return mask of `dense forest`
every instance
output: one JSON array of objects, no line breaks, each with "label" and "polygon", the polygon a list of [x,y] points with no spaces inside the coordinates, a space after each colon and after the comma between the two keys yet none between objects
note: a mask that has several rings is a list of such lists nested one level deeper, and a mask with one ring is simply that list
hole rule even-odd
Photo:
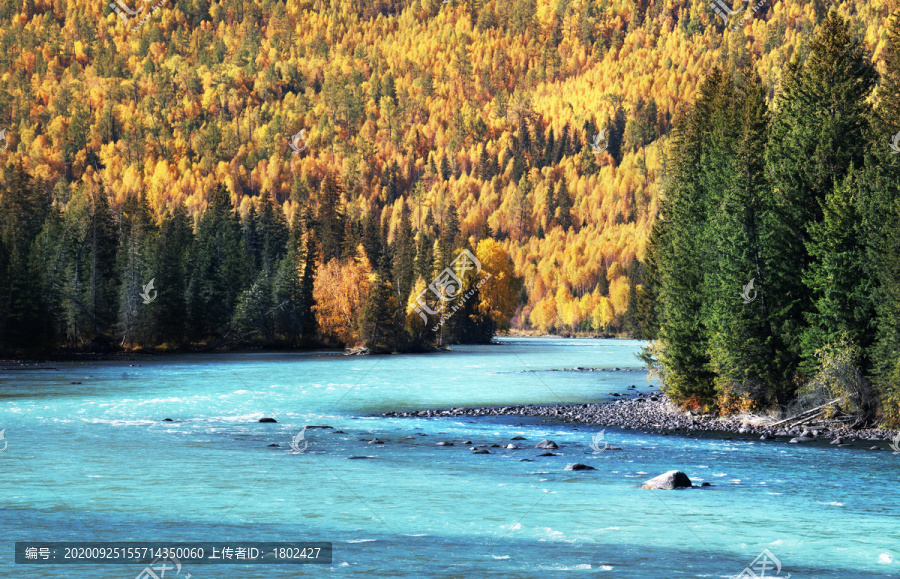
[{"label": "dense forest", "polygon": [[840,397],[842,406],[854,410],[861,425],[877,416],[880,402],[886,419],[897,421],[900,401],[900,157],[900,22],[893,20],[880,74],[869,52],[844,18],[831,12],[810,42],[807,56],[789,63],[774,102],[767,102],[767,90],[756,73],[715,71],[704,80],[690,110],[676,122],[658,219],[651,236],[649,256],[660,326],[659,340],[649,348],[672,396],[693,406],[719,406],[732,411],[787,404],[798,398],[821,401]]},{"label": "dense forest", "polygon": [[[833,351],[854,354],[844,361],[886,401],[896,353],[889,320],[896,317],[890,239],[871,230],[890,230],[890,152],[879,149],[894,127],[888,113],[892,63],[887,2],[844,3],[831,19],[823,2],[736,4],[728,22],[707,4],[668,0],[416,0],[412,1],[190,0],[104,4],[82,0],[27,0],[0,5],[0,349],[216,346],[243,344],[298,346],[366,344],[377,350],[415,350],[458,341],[482,341],[507,328],[569,334],[585,332],[659,339],[648,353],[680,402],[725,408],[785,403],[836,359]],[[434,300],[433,285],[462,254],[476,256],[482,269],[459,273],[460,301]],[[744,309],[738,294],[752,279],[760,296]],[[880,207],[863,204],[863,191],[877,191]],[[840,121],[822,121],[832,102]],[[833,52],[852,45],[858,60]]]}]

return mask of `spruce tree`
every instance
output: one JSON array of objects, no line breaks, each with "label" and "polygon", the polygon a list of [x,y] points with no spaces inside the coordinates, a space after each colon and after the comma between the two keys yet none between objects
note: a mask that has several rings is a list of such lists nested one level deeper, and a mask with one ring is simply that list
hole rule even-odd
[{"label": "spruce tree", "polygon": [[688,112],[678,120],[672,136],[671,169],[662,198],[660,212],[660,233],[654,240],[653,252],[658,263],[660,340],[662,358],[658,361],[664,366],[667,392],[677,401],[710,404],[715,398],[715,375],[710,366],[707,326],[702,314],[706,251],[702,241],[705,237],[709,198],[697,169],[706,151],[710,139],[708,119],[714,118],[724,86],[730,91],[731,83],[720,70],[714,70],[702,83],[697,100]]},{"label": "spruce tree", "polygon": [[394,237],[393,252],[393,278],[400,304],[406,304],[408,298],[415,280],[415,269],[416,245],[411,223],[408,206],[403,203],[399,226]]},{"label": "spruce tree", "polygon": [[246,266],[247,258],[241,234],[239,218],[234,210],[229,193],[224,184],[220,184],[212,194],[208,207],[200,219],[193,255],[191,259],[192,275],[188,290],[190,329],[194,340],[223,335],[228,331],[238,295],[245,289],[249,273]]},{"label": "spruce tree", "polygon": [[[118,262],[119,275],[122,281],[119,298],[120,306],[119,320],[122,345],[138,344],[145,345],[150,342],[156,299],[158,292],[155,288],[155,273],[153,269],[153,254],[156,244],[156,225],[153,220],[149,206],[144,195],[131,194],[125,201],[122,208]],[[154,290],[148,288],[147,299],[153,300],[146,304],[140,296],[152,279]]]},{"label": "spruce tree", "polygon": [[868,352],[876,385],[880,394],[885,417],[894,424],[900,423],[900,305],[900,155],[893,154],[889,145],[900,131],[900,11],[891,16],[884,53],[885,72],[878,90],[878,105],[874,122],[873,143],[867,159],[865,172],[859,176],[862,229],[865,235],[868,268],[872,285],[872,301],[876,310],[874,343]]},{"label": "spruce tree", "polygon": [[45,332],[48,327],[47,306],[42,299],[40,268],[41,264],[32,259],[33,244],[41,231],[48,207],[37,186],[30,181],[22,166],[18,164],[6,172],[3,191],[0,197],[0,350],[17,348],[32,349],[46,345],[49,337]]},{"label": "spruce tree", "polygon": [[341,259],[341,238],[344,228],[343,222],[344,218],[341,205],[343,191],[337,176],[332,170],[326,174],[320,189],[318,211],[316,216],[317,228],[317,236],[323,257],[323,263],[327,263],[333,259]]},{"label": "spruce tree", "polygon": [[190,276],[188,259],[193,253],[194,238],[191,221],[183,204],[178,204],[164,215],[161,221],[155,251],[155,262],[152,269],[158,294],[155,304],[155,313],[154,344],[164,344],[179,345],[187,341],[186,317],[187,313],[187,287]]},{"label": "spruce tree", "polygon": [[[766,157],[770,180],[784,201],[779,209],[780,219],[795,236],[782,238],[783,245],[777,250],[795,273],[795,283],[783,289],[792,297],[783,307],[777,325],[787,341],[796,341],[793,337],[803,332],[810,316],[814,316],[812,304],[819,303],[824,290],[808,272],[814,261],[824,256],[820,251],[815,258],[809,250],[817,244],[810,235],[822,221],[827,199],[843,182],[852,166],[863,167],[871,111],[867,100],[874,86],[876,73],[860,40],[853,37],[848,23],[835,12],[831,12],[810,44],[809,58],[803,63],[796,59],[789,64],[778,100]],[[824,334],[805,333],[801,351],[808,372],[814,363],[815,351],[823,345],[820,340]],[[814,285],[804,284],[803,279]]]}]

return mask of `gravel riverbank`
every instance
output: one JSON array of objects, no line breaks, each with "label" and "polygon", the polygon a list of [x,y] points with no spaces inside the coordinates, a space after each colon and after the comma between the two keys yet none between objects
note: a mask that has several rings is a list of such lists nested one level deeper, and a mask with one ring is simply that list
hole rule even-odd
[{"label": "gravel riverbank", "polygon": [[[824,439],[838,445],[850,445],[852,441],[893,441],[899,434],[885,429],[869,429],[851,430],[847,428],[801,427],[789,428],[785,425],[773,426],[766,424],[759,417],[699,415],[680,410],[662,393],[646,394],[641,393],[633,397],[625,398],[608,403],[536,405],[477,408],[456,408],[448,410],[426,410],[407,412],[389,412],[382,415],[388,417],[499,416],[504,415],[535,416],[568,423],[615,427],[645,431],[685,433],[696,432],[724,433],[751,437],[770,438],[776,440],[783,438],[785,442],[804,443]],[[893,450],[889,445],[882,444],[869,447],[874,449]]]}]

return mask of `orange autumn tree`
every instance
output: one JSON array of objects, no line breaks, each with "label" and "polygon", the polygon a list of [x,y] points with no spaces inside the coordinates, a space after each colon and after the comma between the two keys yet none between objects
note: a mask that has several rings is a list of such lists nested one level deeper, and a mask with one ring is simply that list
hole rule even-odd
[{"label": "orange autumn tree", "polygon": [[361,308],[368,296],[371,272],[371,266],[361,251],[360,256],[342,263],[335,258],[317,272],[314,288],[315,305],[314,310],[320,333],[325,342],[346,345],[356,344],[359,340],[358,320]]}]

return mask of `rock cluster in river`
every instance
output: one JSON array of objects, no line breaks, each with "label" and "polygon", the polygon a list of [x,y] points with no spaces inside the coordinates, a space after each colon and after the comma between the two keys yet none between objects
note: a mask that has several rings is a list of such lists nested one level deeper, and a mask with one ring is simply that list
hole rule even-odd
[{"label": "rock cluster in river", "polygon": [[387,412],[384,416],[395,417],[499,416],[504,415],[534,416],[567,422],[652,431],[723,432],[756,437],[765,440],[781,437],[793,438],[794,443],[810,442],[817,439],[840,439],[837,445],[846,446],[853,440],[890,440],[896,435],[889,430],[871,429],[851,430],[847,427],[831,428],[772,426],[765,424],[750,424],[743,417],[733,416],[700,415],[680,410],[662,393],[647,394],[641,393],[634,397],[623,398],[607,403],[505,406],[469,409],[464,407],[447,410],[426,410],[406,412]]}]

